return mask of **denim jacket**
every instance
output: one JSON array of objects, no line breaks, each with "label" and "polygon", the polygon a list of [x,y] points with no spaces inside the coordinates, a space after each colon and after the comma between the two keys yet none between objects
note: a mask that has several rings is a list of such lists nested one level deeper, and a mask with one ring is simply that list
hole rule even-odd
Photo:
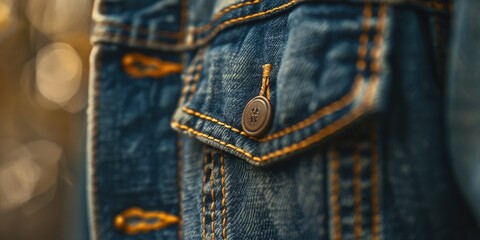
[{"label": "denim jacket", "polygon": [[[89,113],[88,175],[89,211],[91,239],[360,239],[466,239],[471,236],[473,220],[455,182],[448,150],[445,117],[446,68],[453,4],[446,0],[323,0],[96,0],[94,12],[93,45]],[[245,127],[249,120],[256,121],[258,116],[267,118],[263,134],[252,134]],[[259,97],[271,107],[267,110],[249,109],[249,102]]]}]

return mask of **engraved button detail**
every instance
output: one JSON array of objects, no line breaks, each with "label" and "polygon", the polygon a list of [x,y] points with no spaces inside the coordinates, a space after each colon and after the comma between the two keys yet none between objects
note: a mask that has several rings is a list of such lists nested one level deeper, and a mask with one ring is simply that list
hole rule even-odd
[{"label": "engraved button detail", "polygon": [[244,132],[251,136],[256,137],[260,136],[266,133],[270,126],[272,114],[272,109],[268,99],[262,96],[257,96],[249,101],[246,105],[243,111],[242,118],[242,127]]}]

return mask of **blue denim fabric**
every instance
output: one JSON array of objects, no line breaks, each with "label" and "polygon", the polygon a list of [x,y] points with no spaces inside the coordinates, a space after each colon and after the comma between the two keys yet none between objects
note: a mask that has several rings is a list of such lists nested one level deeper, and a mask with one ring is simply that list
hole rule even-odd
[{"label": "blue denim fabric", "polygon": [[[89,168],[91,230],[93,239],[265,239],[465,239],[474,227],[458,194],[449,161],[444,116],[444,67],[448,41],[451,4],[446,1],[354,1],[234,0],[172,1],[148,0],[136,1],[97,1],[93,39],[95,45],[90,112],[91,130]],[[131,235],[115,228],[114,220],[125,208],[138,207],[150,212],[161,211],[178,217],[181,222]],[[248,100],[264,93],[261,88],[266,88],[266,95],[273,108],[272,124],[265,136],[253,138],[242,130],[241,115]],[[132,76],[121,63],[124,56],[131,53],[140,53],[150,58],[182,64],[184,71],[164,76]],[[263,85],[264,72],[262,66],[270,64],[269,85]]]},{"label": "blue denim fabric", "polygon": [[[119,239],[124,235],[120,232],[114,230],[113,221],[116,215],[131,207],[139,207],[145,210],[165,211],[171,214],[179,215],[178,201],[177,150],[177,136],[172,130],[169,125],[171,115],[176,106],[181,83],[178,75],[172,75],[160,81],[151,78],[135,79],[124,74],[121,63],[122,56],[126,49],[120,46],[104,44],[96,47],[96,57],[95,64],[102,69],[95,75],[96,101],[94,108],[94,115],[95,127],[91,152],[93,159],[90,168],[91,217],[94,225],[94,231],[100,239]],[[150,239],[176,239],[176,226],[172,226],[165,231],[150,232],[143,237]],[[163,59],[170,59],[174,61],[179,61],[178,55],[158,54]],[[134,52],[141,52],[145,50],[135,49]],[[136,239],[133,237],[125,237],[125,239]]]}]

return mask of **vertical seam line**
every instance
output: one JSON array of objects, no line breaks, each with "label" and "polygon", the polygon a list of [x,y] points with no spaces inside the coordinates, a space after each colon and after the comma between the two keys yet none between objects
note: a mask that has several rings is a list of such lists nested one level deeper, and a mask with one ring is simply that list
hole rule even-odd
[{"label": "vertical seam line", "polygon": [[215,221],[215,201],[214,186],[215,188],[214,181],[214,170],[215,164],[214,166],[215,158],[213,151],[211,154],[211,170],[210,179],[211,195],[212,201],[210,207],[211,227],[211,240],[214,240],[215,238],[215,229],[214,225]]},{"label": "vertical seam line", "polygon": [[353,179],[354,195],[354,231],[355,239],[359,240],[360,238],[361,240],[362,232],[362,224],[361,203],[362,205],[361,196],[361,168],[362,170],[361,162],[360,147],[358,143],[355,145],[354,154],[354,175]]},{"label": "vertical seam line", "polygon": [[358,79],[356,80],[361,79],[363,80],[363,74],[367,64],[366,60],[366,56],[368,51],[368,47],[369,39],[368,32],[370,28],[371,17],[372,13],[372,5],[370,2],[366,2],[363,9],[361,28],[362,26],[362,33],[360,34],[359,41],[359,46],[357,52],[357,60],[356,67],[358,72],[356,78]]},{"label": "vertical seam line", "polygon": [[[365,71],[364,71],[367,67],[366,57],[368,52],[369,36],[369,32],[371,23],[372,11],[372,3],[366,2],[364,5],[362,13],[362,20],[361,25],[362,31],[359,37],[359,44],[357,52],[357,61],[356,66],[357,70],[356,81],[364,81],[364,77]],[[354,235],[357,240],[361,238],[362,232],[361,201],[360,174],[361,168],[360,155],[359,151],[358,146],[355,146],[354,155],[354,175],[353,179],[354,195]]]},{"label": "vertical seam line", "polygon": [[342,238],[341,233],[341,220],[339,200],[340,188],[340,178],[339,174],[340,162],[338,151],[335,146],[332,150],[331,158],[332,178],[332,194],[331,198],[332,206],[333,228],[333,240],[339,240]]},{"label": "vertical seam line", "polygon": [[[375,129],[373,129],[372,138],[372,146],[371,181],[372,185],[371,189],[372,193],[372,240],[379,240],[380,230],[380,222],[379,195],[379,191],[378,162],[378,158],[376,138],[376,134]],[[381,47],[383,43],[384,39],[383,33],[385,29],[387,14],[387,4],[383,3],[379,5],[377,30],[374,41],[375,45],[375,49],[372,53],[373,62],[371,66],[372,77],[375,79],[378,79],[381,66],[381,63],[379,59],[381,54]]]},{"label": "vertical seam line", "polygon": [[220,158],[221,170],[220,168],[221,174],[221,181],[222,191],[221,189],[222,195],[222,218],[223,216],[222,223],[222,238],[223,240],[227,239],[226,234],[226,199],[225,184],[225,180],[224,161],[224,153],[222,150]]},{"label": "vertical seam line", "polygon": [[201,73],[203,69],[204,58],[205,50],[198,50],[203,52],[200,53],[199,65],[196,67],[196,71],[194,76],[192,80],[188,85],[190,89],[189,92],[189,94],[187,102],[190,101],[193,96],[194,92],[195,93],[197,85],[201,75]]},{"label": "vertical seam line", "polygon": [[206,239],[206,183],[207,163],[207,159],[208,155],[206,151],[206,148],[204,148],[204,155],[203,162],[204,166],[202,182],[202,239]]},{"label": "vertical seam line", "polygon": [[379,238],[380,227],[379,206],[379,188],[378,183],[379,179],[378,174],[379,169],[378,168],[378,154],[376,130],[373,125],[371,128],[371,182],[372,186],[371,187],[371,192],[372,196],[371,200],[372,208],[372,240],[378,240]]},{"label": "vertical seam line", "polygon": [[198,67],[202,68],[201,67],[203,66],[197,66],[197,65],[200,60],[201,57],[198,53],[193,59],[191,62],[190,66],[188,67],[186,75],[184,75],[183,80],[183,86],[181,92],[181,97],[180,95],[178,106],[179,106],[183,105],[186,98],[186,96],[189,91],[189,87],[194,74]]},{"label": "vertical seam line", "polygon": [[179,215],[178,234],[178,239],[182,239],[183,223],[183,205],[182,201],[183,197],[182,191],[183,177],[182,170],[183,172],[183,145],[182,134],[178,132],[177,137],[177,153],[178,159],[177,163],[179,164],[177,166],[178,190],[179,212],[178,217]]}]

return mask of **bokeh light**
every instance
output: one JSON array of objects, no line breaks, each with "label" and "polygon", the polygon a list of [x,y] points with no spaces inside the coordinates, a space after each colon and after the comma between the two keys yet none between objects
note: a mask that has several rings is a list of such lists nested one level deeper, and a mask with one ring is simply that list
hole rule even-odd
[{"label": "bokeh light", "polygon": [[88,0],[29,0],[27,4],[26,13],[27,17],[33,25],[40,31],[45,34],[63,33],[71,29],[76,27],[83,22],[88,21],[88,17],[90,14],[90,6],[91,2]]},{"label": "bokeh light", "polygon": [[[80,173],[85,160],[85,113],[87,101],[90,44],[89,40],[92,0],[0,0],[0,60],[0,101],[0,240],[21,240],[44,239],[53,240],[72,239],[71,227],[76,219],[74,211],[79,208],[79,190],[83,185]],[[76,233],[76,239],[85,239]]]},{"label": "bokeh light", "polygon": [[82,62],[78,55],[73,48],[66,44],[62,43],[53,43],[43,48],[38,52],[36,60],[36,85],[39,92],[47,99],[62,106],[75,95],[79,88],[82,75]]}]

